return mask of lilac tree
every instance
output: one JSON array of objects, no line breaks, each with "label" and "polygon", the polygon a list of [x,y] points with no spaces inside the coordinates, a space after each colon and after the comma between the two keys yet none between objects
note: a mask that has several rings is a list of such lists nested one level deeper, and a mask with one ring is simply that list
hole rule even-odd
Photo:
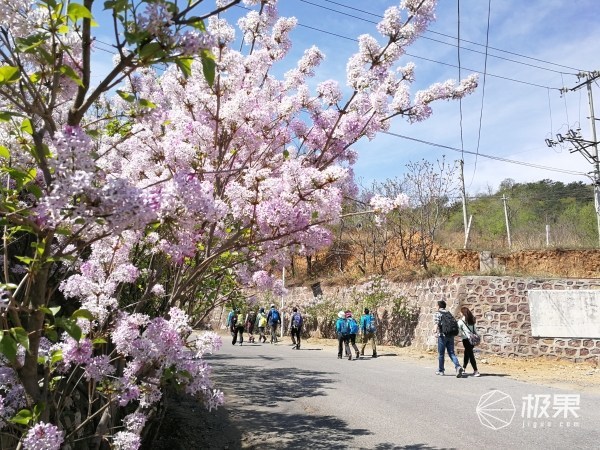
[{"label": "lilac tree", "polygon": [[[338,220],[343,196],[355,191],[350,169],[356,157],[352,144],[389,127],[390,119],[402,115],[411,122],[427,119],[432,101],[459,98],[476,88],[476,77],[435,85],[410,97],[409,88],[414,78],[414,65],[397,67],[398,59],[434,18],[435,0],[404,0],[400,7],[389,8],[378,27],[383,43],[368,35],[359,36],[359,51],[348,61],[346,89],[334,81],[322,82],[312,93],[306,82],[324,57],[317,48],[309,48],[296,66],[278,80],[270,70],[286,58],[295,19],[277,17],[276,0],[245,0],[254,9],[237,22],[247,48],[244,52],[232,50],[236,30],[216,14],[239,1],[218,1],[215,10],[197,13],[201,0],[182,5],[177,2],[110,0],[104,3],[114,22],[114,68],[97,84],[91,83],[95,2],[0,0],[0,142],[3,242],[2,377],[0,418],[7,434],[15,436],[22,448],[58,448],[63,444],[79,448],[138,448],[145,425],[169,385],[203,397],[210,407],[220,403],[223,396],[212,388],[202,355],[219,347],[218,337],[207,333],[191,344],[188,312],[237,290],[233,284],[277,288],[272,272],[288,264],[291,252],[309,254],[332,241],[325,224]],[[383,213],[395,205],[378,197],[373,206]]]}]

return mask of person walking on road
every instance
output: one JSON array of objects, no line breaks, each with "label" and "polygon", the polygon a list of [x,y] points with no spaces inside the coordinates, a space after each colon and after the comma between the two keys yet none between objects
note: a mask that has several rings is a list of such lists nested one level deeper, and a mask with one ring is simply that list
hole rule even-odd
[{"label": "person walking on road", "polygon": [[293,345],[292,349],[300,349],[301,339],[301,335],[303,322],[303,318],[301,314],[296,307],[294,307],[290,322],[290,333]]},{"label": "person walking on road", "polygon": [[248,339],[249,343],[254,343],[255,339],[253,334],[255,326],[257,315],[255,311],[253,310],[249,310],[246,316],[245,321],[245,327],[248,334]]},{"label": "person walking on road", "polygon": [[243,344],[244,322],[244,316],[238,308],[236,307],[234,315],[231,322],[231,330],[233,338],[232,341],[232,345],[236,344],[238,336],[239,334],[239,344],[241,345]]},{"label": "person walking on road", "polygon": [[338,359],[342,359],[342,345],[345,349],[345,353],[350,361],[352,357],[349,345],[349,341],[350,327],[348,322],[346,319],[344,311],[339,311],[337,320],[335,325],[337,334],[338,342]]},{"label": "person walking on road", "polygon": [[368,308],[364,308],[364,313],[361,317],[360,322],[360,331],[362,335],[362,346],[360,354],[364,357],[364,352],[368,342],[371,341],[372,349],[372,357],[377,359],[376,338],[376,324],[374,316],[370,312]]},{"label": "person walking on road", "polygon": [[454,339],[458,334],[458,324],[456,320],[450,312],[446,310],[446,302],[442,300],[437,302],[439,310],[434,314],[435,332],[437,337],[438,349],[438,369],[435,375],[444,375],[444,354],[447,352],[455,367],[457,379],[462,377],[463,369],[460,365],[454,351]]},{"label": "person walking on road", "polygon": [[358,359],[360,358],[359,350],[356,344],[356,336],[359,330],[358,324],[351,314],[353,313],[349,310],[345,312],[345,317],[348,322],[349,327],[350,331],[349,336],[349,342],[355,352],[355,358]]},{"label": "person walking on road", "polygon": [[463,306],[461,309],[462,318],[458,320],[458,324],[464,348],[464,352],[463,369],[466,370],[469,361],[474,371],[473,376],[479,378],[480,374],[478,371],[474,353],[474,346],[471,342],[471,335],[477,335],[475,326],[476,320],[469,308]]},{"label": "person walking on road", "polygon": [[271,334],[271,344],[276,343],[277,341],[277,328],[281,321],[280,313],[276,308],[274,304],[271,304],[271,307],[267,315],[267,319]]},{"label": "person walking on road", "polygon": [[258,315],[257,314],[256,324],[258,328],[259,336],[259,343],[261,342],[265,343],[267,339],[266,338],[265,332],[268,321],[263,307],[260,307]]}]

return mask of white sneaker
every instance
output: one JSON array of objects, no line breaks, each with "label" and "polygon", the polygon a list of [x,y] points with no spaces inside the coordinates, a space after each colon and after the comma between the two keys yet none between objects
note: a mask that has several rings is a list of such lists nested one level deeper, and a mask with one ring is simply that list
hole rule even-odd
[{"label": "white sneaker", "polygon": [[481,376],[479,372],[477,371],[476,370],[473,374],[474,377],[479,377]]}]

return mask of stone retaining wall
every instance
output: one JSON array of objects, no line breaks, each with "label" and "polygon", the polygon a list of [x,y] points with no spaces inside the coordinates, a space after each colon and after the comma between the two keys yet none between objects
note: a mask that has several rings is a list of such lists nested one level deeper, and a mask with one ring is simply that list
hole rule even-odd
[{"label": "stone retaining wall", "polygon": [[[406,298],[406,304],[415,311],[414,322],[409,328],[404,326],[400,331],[395,324],[399,321],[394,315],[394,306],[392,302],[380,305],[377,309],[379,343],[396,345],[410,345],[422,349],[436,348],[436,341],[434,335],[433,317],[437,307],[436,301],[444,298],[450,311],[458,317],[461,305],[469,307],[477,319],[477,329],[482,338],[480,352],[512,357],[528,357],[535,356],[556,357],[580,362],[585,360],[600,363],[600,337],[594,339],[542,338],[532,337],[527,292],[534,289],[555,290],[600,289],[600,279],[539,279],[483,276],[455,277],[424,280],[419,282],[389,284],[390,298]],[[357,298],[352,288],[324,286],[323,296],[332,306],[332,312],[350,307],[349,303]],[[306,317],[306,333],[318,337],[334,337],[333,326],[333,314],[325,318]],[[285,299],[286,305],[299,307],[301,311],[306,311],[306,305],[315,304],[312,290],[308,288],[292,288]],[[457,348],[462,349],[460,343]]]}]

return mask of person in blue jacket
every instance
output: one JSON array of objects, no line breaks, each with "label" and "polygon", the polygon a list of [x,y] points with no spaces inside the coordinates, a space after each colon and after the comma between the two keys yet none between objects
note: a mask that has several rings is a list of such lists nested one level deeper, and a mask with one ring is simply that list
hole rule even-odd
[{"label": "person in blue jacket", "polygon": [[338,314],[338,318],[335,325],[337,334],[338,342],[338,359],[342,359],[342,346],[346,347],[345,348],[345,353],[349,360],[351,360],[352,356],[349,345],[350,325],[346,318],[344,311],[340,311]]}]

